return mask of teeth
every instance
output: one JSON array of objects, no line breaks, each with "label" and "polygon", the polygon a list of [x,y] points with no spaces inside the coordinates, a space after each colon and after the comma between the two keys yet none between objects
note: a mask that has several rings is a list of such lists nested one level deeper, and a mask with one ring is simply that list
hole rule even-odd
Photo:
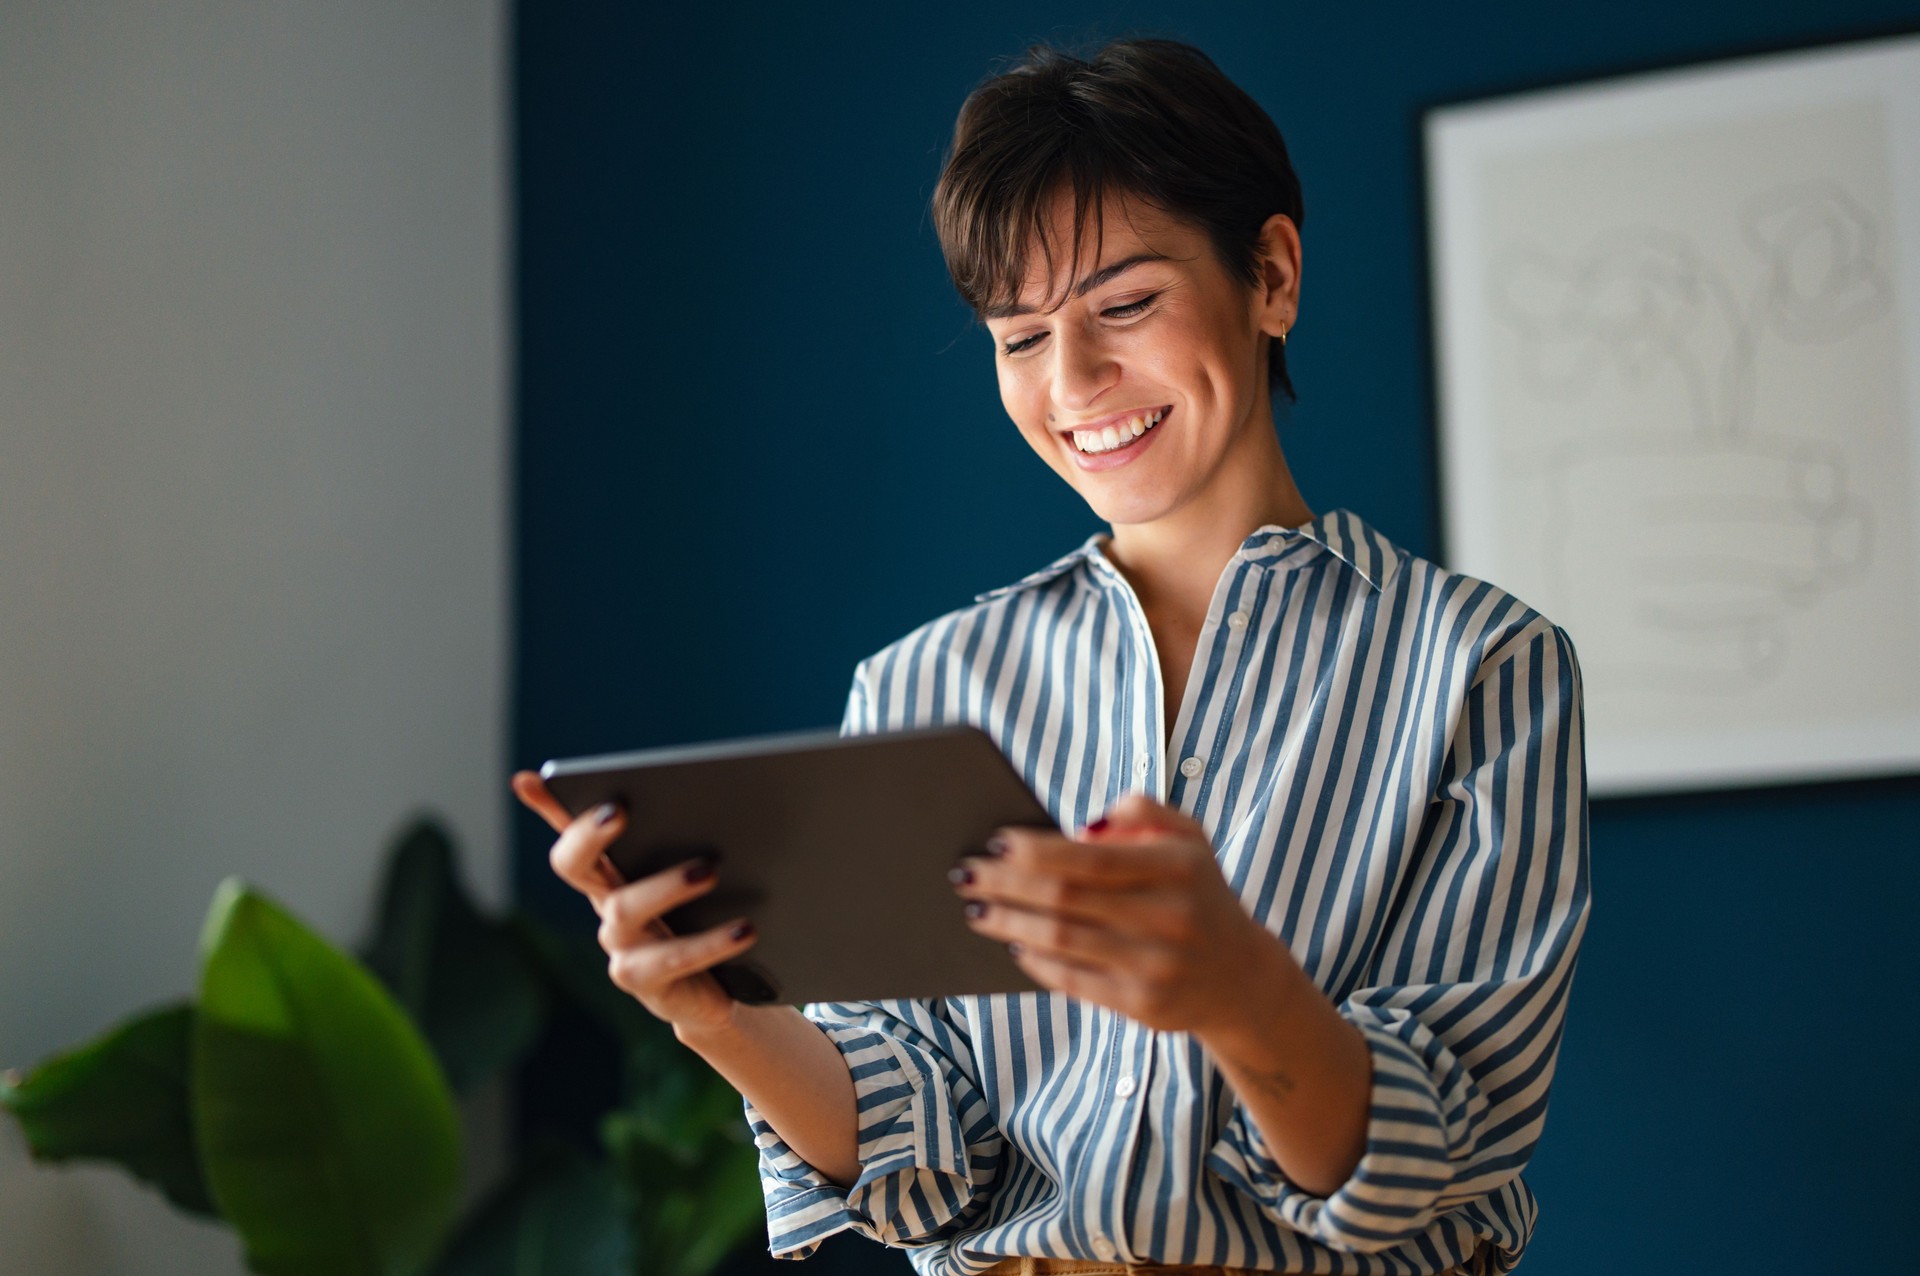
[{"label": "teeth", "polygon": [[1089,430],[1075,431],[1072,436],[1076,447],[1084,453],[1095,454],[1116,449],[1143,435],[1157,424],[1163,414],[1159,410],[1133,417],[1115,426],[1109,425],[1097,431]]}]

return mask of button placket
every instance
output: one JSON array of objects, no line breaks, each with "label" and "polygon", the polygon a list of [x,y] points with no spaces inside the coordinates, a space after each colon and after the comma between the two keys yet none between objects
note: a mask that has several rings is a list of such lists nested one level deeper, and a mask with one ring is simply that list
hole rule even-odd
[{"label": "button placket", "polygon": [[[1122,1100],[1129,1100],[1136,1094],[1144,1095],[1147,1082],[1155,1063],[1158,1036],[1154,1030],[1135,1023],[1125,1023],[1115,1044],[1117,1058],[1131,1058],[1131,1070],[1120,1076],[1113,1085],[1113,1095]],[[1144,1134],[1147,1104],[1128,1104],[1131,1116],[1125,1121],[1128,1131],[1118,1170],[1118,1180],[1123,1186],[1132,1184]],[[1116,1230],[1130,1247],[1137,1245],[1140,1239],[1132,1231],[1133,1220],[1126,1216],[1123,1191],[1122,1213],[1112,1221]],[[1108,1250],[1099,1249],[1099,1240],[1095,1239],[1095,1252],[1103,1259],[1112,1258],[1119,1248],[1108,1238]],[[1138,1256],[1138,1249],[1130,1249],[1127,1261],[1131,1264]],[[1094,1236],[1099,1239],[1103,1234],[1095,1231]]]}]

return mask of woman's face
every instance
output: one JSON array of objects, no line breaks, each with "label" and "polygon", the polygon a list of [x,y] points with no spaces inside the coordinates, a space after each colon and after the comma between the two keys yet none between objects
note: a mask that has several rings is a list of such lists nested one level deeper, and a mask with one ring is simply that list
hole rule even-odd
[{"label": "woman's face", "polygon": [[[1292,323],[1297,302],[1299,243],[1292,221],[1281,214],[1269,219],[1262,236],[1269,250],[1259,288],[1249,289],[1225,273],[1202,231],[1123,195],[1109,197],[1097,262],[1091,218],[1070,275],[1063,256],[1072,243],[1072,196],[1063,189],[1051,207],[1050,231],[1056,254],[1052,278],[1036,247],[1016,305],[1027,313],[988,313],[984,319],[993,338],[1002,404],[1034,450],[1110,524],[1150,523],[1177,513],[1215,488],[1239,456],[1271,442],[1272,424],[1263,333],[1274,338]],[[1079,292],[1050,314],[1037,307],[1063,293],[1071,281]]]}]

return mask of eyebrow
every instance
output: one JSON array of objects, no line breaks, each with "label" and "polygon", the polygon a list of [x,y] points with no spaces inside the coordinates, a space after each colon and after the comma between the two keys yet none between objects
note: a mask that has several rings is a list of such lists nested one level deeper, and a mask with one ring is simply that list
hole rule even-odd
[{"label": "eyebrow", "polygon": [[[1170,260],[1166,255],[1157,253],[1140,253],[1119,260],[1099,269],[1075,285],[1071,295],[1076,298],[1120,275],[1132,267],[1146,262]],[[1012,303],[985,308],[982,313],[984,318],[1006,318],[1035,313],[1035,308]]]}]

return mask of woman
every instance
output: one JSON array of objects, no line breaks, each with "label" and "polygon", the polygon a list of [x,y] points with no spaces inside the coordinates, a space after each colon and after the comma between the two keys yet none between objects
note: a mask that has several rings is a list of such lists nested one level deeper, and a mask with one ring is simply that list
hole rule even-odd
[{"label": "woman", "polygon": [[1112,527],[1044,569],[920,627],[857,666],[843,733],[969,720],[991,733],[1071,836],[1011,828],[953,869],[956,905],[1049,992],[766,1008],[733,1004],[705,970],[753,946],[746,925],[675,938],[658,918],[715,883],[700,863],[620,886],[600,857],[625,820],[611,809],[571,821],[524,771],[515,790],[559,830],[553,867],[595,903],[612,976],[740,1089],[759,1148],[773,1254],[800,1259],[845,1228],[904,1248],[925,1275],[1208,1265],[1278,1272],[1500,1272],[1516,1264],[1534,1225],[1535,1200],[1518,1177],[1539,1136],[1589,894],[1580,681],[1567,635],[1508,593],[1409,555],[1347,510],[1315,515],[1295,487],[1272,424],[1271,388],[1293,397],[1283,352],[1300,303],[1302,197],[1279,132],[1198,50],[1167,40],[1126,40],[1081,61],[1043,46],[968,97],[933,202],[952,279],[991,333],[1003,405],[1030,445]]}]

